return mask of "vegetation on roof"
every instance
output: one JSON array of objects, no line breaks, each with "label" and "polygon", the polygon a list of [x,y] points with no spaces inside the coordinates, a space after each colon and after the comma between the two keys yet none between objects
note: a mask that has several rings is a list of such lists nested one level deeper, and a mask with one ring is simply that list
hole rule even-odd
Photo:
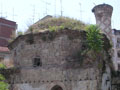
[{"label": "vegetation on roof", "polygon": [[49,18],[45,20],[41,20],[29,27],[28,31],[27,29],[27,34],[29,32],[30,34],[31,30],[31,28],[33,33],[42,31],[43,30],[49,30],[53,31],[58,30],[68,29],[75,30],[84,30],[87,25],[88,24],[86,24],[81,21],[74,19],[66,17],[51,17],[53,18]]}]

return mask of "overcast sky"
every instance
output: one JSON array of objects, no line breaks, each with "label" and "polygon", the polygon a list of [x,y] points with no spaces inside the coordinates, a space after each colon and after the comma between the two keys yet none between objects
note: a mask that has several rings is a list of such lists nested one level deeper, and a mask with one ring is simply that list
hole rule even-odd
[{"label": "overcast sky", "polygon": [[[25,31],[29,25],[37,21],[47,15],[58,16],[62,15],[61,14],[61,6],[60,2],[61,0],[0,0],[0,16],[5,17],[7,19],[12,20],[17,22],[18,26],[18,30],[20,30]],[[114,9],[112,17],[112,28],[120,29],[120,0],[62,0],[62,3],[63,16],[66,16],[77,19],[84,21],[86,23],[95,24],[95,19],[94,15],[91,11],[92,8],[96,5],[105,3],[108,4],[112,5]]]}]

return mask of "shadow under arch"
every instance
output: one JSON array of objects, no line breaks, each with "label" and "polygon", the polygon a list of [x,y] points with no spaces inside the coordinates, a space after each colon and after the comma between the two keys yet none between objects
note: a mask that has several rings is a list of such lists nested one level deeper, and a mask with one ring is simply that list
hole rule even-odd
[{"label": "shadow under arch", "polygon": [[57,85],[56,85],[52,87],[51,90],[63,90],[61,86]]}]

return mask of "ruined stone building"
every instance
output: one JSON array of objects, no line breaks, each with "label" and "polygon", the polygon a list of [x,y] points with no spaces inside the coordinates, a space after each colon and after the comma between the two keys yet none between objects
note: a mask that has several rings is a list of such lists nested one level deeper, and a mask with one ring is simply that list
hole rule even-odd
[{"label": "ruined stone building", "polygon": [[[111,64],[109,60],[109,55],[105,52],[101,52],[104,54],[97,57],[99,58],[93,58],[92,54],[94,54],[93,52],[89,52],[84,56],[79,52],[83,52],[86,48],[86,43],[84,43],[85,39],[86,39],[86,35],[85,31],[69,30],[61,30],[57,32],[52,32],[46,31],[41,33],[33,34],[28,34],[18,37],[15,41],[11,43],[9,47],[12,51],[12,54],[14,58],[14,61],[15,67],[20,69],[20,71],[12,75],[10,80],[13,85],[14,90],[99,90],[102,85],[102,90],[111,90],[111,68],[112,68]],[[105,45],[109,43],[107,38],[105,38],[106,42]],[[101,74],[105,74],[102,77]]]},{"label": "ruined stone building", "polygon": [[12,63],[11,59],[10,52],[7,46],[8,46],[8,43],[12,36],[12,35],[16,36],[15,35],[16,32],[17,26],[16,22],[11,21],[4,18],[0,18],[0,62],[1,62],[7,66],[7,67],[11,67]]},{"label": "ruined stone building", "polygon": [[68,29],[60,30],[56,32],[52,32],[48,31],[40,32],[35,34],[31,33],[19,36],[9,45],[14,62],[15,68],[12,73],[8,72],[7,72],[9,76],[7,80],[9,81],[7,81],[10,85],[10,89],[13,90],[120,90],[120,86],[119,88],[120,83],[120,79],[118,73],[118,61],[115,56],[120,54],[115,54],[116,47],[111,48],[113,52],[112,56],[112,60],[109,53],[108,52],[110,48],[110,44],[109,40],[114,41],[112,37],[117,34],[113,34],[111,27],[111,20],[112,10],[113,10],[112,6],[106,4],[102,4],[102,5],[95,6],[92,11],[95,13],[96,20],[97,24],[106,35],[107,36],[103,35],[104,37],[104,49],[100,54],[90,51],[85,52],[87,47],[85,42],[86,38],[86,32],[82,30],[78,31],[79,30],[72,30]]}]

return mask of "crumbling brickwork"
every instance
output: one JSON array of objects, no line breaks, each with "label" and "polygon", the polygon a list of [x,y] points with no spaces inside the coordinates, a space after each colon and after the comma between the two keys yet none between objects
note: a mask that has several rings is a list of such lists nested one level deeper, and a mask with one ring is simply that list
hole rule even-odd
[{"label": "crumbling brickwork", "polygon": [[[105,78],[107,77],[102,76],[100,68],[104,67],[102,66],[101,65],[98,69],[98,64],[99,60],[95,60],[91,55],[90,53],[84,57],[80,56],[80,52],[85,50],[86,46],[86,33],[85,31],[69,30],[63,30],[56,32],[52,32],[46,31],[41,33],[33,34],[29,34],[21,36],[20,36],[8,46],[11,50],[14,60],[15,67],[19,68],[21,72],[12,75],[11,78],[10,82],[14,90],[54,90],[54,87],[57,86],[61,88],[61,90],[101,90],[102,81],[103,83],[102,77]],[[102,61],[104,59],[107,61],[103,54],[101,57]],[[106,84],[108,85],[107,87],[110,88],[110,85]],[[102,90],[106,90],[107,89],[102,89]],[[106,80],[107,79],[103,80],[106,81]],[[106,85],[105,86],[102,87],[106,87]]]}]

